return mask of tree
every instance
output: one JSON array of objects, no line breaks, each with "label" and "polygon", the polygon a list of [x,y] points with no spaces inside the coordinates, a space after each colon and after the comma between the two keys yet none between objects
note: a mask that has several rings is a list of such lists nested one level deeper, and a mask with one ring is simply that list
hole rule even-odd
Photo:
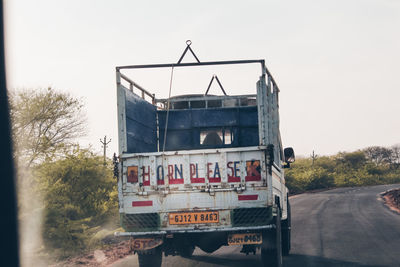
[{"label": "tree", "polygon": [[44,216],[42,232],[46,248],[55,249],[65,256],[72,253],[88,247],[89,240],[94,232],[98,231],[99,226],[106,224],[110,219],[116,221],[118,217],[118,205],[116,184],[113,175],[113,170],[111,161],[104,165],[103,157],[93,154],[89,149],[84,149],[76,148],[62,159],[54,161],[46,161],[35,167],[35,176],[39,185],[38,189],[38,193],[43,195],[44,209]]},{"label": "tree", "polygon": [[32,172],[38,165],[46,160],[53,160],[61,158],[67,151],[71,151],[71,147],[74,143],[74,139],[84,134],[85,117],[83,113],[83,108],[82,101],[73,97],[69,94],[56,91],[53,89],[52,88],[37,90],[19,90],[11,91],[9,95],[10,110],[14,148],[14,156],[17,167],[17,179],[19,218],[21,245],[22,264],[28,266],[32,266],[37,254],[37,249],[42,247],[42,239],[40,233],[42,221],[43,206],[42,195],[36,191],[37,187],[34,175]]},{"label": "tree", "polygon": [[396,169],[398,169],[400,166],[400,145],[395,145],[391,147],[392,153],[392,166]]},{"label": "tree", "polygon": [[308,184],[306,188],[308,190],[320,189],[327,188],[334,186],[334,176],[324,169],[319,167],[316,167],[311,170],[309,177],[309,181]]},{"label": "tree", "polygon": [[73,97],[69,93],[58,92],[51,88],[38,90],[24,90],[11,92],[10,97],[10,101],[13,137],[15,149],[15,156],[19,162],[24,162],[29,167],[51,157],[57,156],[62,151],[69,148],[77,137],[83,136],[85,132],[84,127],[86,120],[83,111],[83,106],[82,101]]},{"label": "tree", "polygon": [[367,160],[365,155],[364,152],[360,151],[357,151],[353,152],[339,152],[336,157],[336,162],[346,168],[357,169],[363,166],[367,163]]},{"label": "tree", "polygon": [[334,157],[326,156],[320,156],[316,162],[315,160],[315,165],[316,167],[320,167],[326,170],[331,173],[332,173],[335,171],[336,163],[334,159]]},{"label": "tree", "polygon": [[377,146],[373,146],[365,149],[364,148],[365,155],[366,153],[367,158],[377,165],[387,164],[391,164],[392,160],[392,153],[391,149],[383,147]]}]

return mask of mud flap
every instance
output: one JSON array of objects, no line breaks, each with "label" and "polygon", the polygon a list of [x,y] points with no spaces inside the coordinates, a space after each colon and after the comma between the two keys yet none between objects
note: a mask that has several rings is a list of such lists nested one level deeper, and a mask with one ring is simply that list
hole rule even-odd
[{"label": "mud flap", "polygon": [[163,244],[163,239],[161,238],[151,238],[147,237],[149,238],[131,238],[130,241],[130,250],[133,251],[144,251],[152,249],[157,247]]}]

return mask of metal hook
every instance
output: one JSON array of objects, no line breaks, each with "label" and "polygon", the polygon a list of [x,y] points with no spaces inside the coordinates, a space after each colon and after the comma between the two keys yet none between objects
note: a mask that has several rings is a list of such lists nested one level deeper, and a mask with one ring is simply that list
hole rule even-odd
[{"label": "metal hook", "polygon": [[227,95],[222,85],[217,76],[217,75],[214,74],[212,77],[212,78],[204,95],[207,95],[214,80],[215,79],[219,85],[220,87],[220,88],[225,96]]},{"label": "metal hook", "polygon": [[186,42],[187,46],[184,51],[182,55],[178,61],[177,64],[180,64],[182,60],[186,54],[188,50],[190,51],[198,63],[200,63],[200,61],[197,57],[193,51],[190,47],[191,43],[192,44],[191,40],[187,40]]}]

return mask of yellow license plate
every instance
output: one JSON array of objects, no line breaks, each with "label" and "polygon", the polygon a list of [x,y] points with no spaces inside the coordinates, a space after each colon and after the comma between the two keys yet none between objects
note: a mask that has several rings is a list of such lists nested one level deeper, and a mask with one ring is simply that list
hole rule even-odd
[{"label": "yellow license plate", "polygon": [[215,223],[219,223],[219,212],[215,211],[205,211],[203,212],[185,212],[173,213],[169,213],[169,224],[172,225],[193,224]]},{"label": "yellow license plate", "polygon": [[230,234],[228,237],[228,244],[230,245],[234,245],[253,244],[261,244],[262,242],[262,234],[260,233],[242,233],[240,234]]}]

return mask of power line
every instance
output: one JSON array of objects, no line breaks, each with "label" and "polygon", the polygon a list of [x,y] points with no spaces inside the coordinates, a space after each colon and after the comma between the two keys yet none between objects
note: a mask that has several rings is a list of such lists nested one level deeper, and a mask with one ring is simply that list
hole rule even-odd
[{"label": "power line", "polygon": [[314,153],[314,149],[311,156],[312,160],[312,165],[314,165],[314,161],[317,159],[318,155]]},{"label": "power line", "polygon": [[106,163],[106,150],[108,146],[107,146],[111,141],[111,137],[108,142],[105,134],[104,138],[104,142],[101,138],[100,141],[102,143],[103,147],[104,161],[104,166]]}]

